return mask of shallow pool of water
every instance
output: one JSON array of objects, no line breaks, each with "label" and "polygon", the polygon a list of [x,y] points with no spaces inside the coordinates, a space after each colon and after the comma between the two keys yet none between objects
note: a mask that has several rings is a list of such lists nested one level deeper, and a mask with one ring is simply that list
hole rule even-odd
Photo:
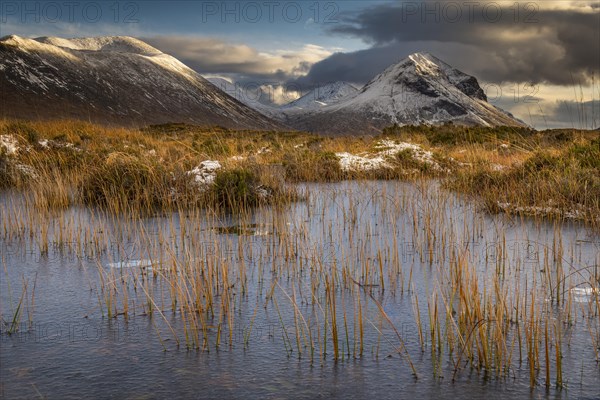
[{"label": "shallow pool of water", "polygon": [[[470,202],[440,189],[436,183],[371,182],[302,185],[307,201],[271,208],[259,208],[244,217],[197,212],[140,219],[110,216],[77,207],[46,215],[35,211],[17,194],[0,194],[2,271],[0,296],[3,325],[0,340],[0,394],[5,398],[368,398],[555,398],[592,399],[600,397],[598,286],[600,237],[580,224],[486,215]],[[483,313],[481,320],[467,319],[477,310]],[[529,352],[536,354],[532,370]]]}]

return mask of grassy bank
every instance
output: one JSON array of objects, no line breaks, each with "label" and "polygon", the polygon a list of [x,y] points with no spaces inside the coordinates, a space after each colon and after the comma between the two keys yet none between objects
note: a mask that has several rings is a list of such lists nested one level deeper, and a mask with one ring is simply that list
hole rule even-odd
[{"label": "grassy bank", "polygon": [[510,128],[422,127],[389,127],[378,137],[325,137],[299,132],[273,132],[233,131],[217,127],[209,129],[179,124],[152,126],[141,130],[109,128],[74,121],[38,122],[25,123],[5,120],[0,122],[0,187],[23,189],[32,196],[36,204],[45,208],[65,207],[71,204],[97,205],[117,211],[129,210],[160,211],[200,206],[208,206],[227,209],[264,203],[283,203],[298,198],[288,183],[317,181],[322,182],[350,179],[411,179],[417,177],[434,177],[443,179],[447,187],[475,196],[491,211],[547,215],[560,218],[574,218],[597,224],[600,217],[600,142],[598,132],[568,130],[538,131]]}]

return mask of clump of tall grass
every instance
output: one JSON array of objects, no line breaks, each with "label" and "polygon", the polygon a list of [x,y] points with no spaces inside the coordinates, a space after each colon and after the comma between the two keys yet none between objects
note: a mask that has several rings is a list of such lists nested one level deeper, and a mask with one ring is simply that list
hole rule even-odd
[{"label": "clump of tall grass", "polygon": [[210,187],[205,196],[205,203],[213,207],[218,210],[242,210],[251,207],[255,207],[262,204],[273,204],[288,203],[290,200],[297,199],[296,192],[272,180],[268,183],[259,175],[251,169],[238,167],[233,169],[217,172],[214,182]]},{"label": "clump of tall grass", "polygon": [[147,210],[158,209],[168,209],[171,205],[170,185],[171,181],[169,174],[164,166],[151,160],[142,160],[136,157],[121,153],[114,153],[110,154],[104,161],[90,167],[86,172],[80,187],[81,196],[84,203],[90,205],[99,205],[117,211],[122,211],[134,206]]},{"label": "clump of tall grass", "polygon": [[38,129],[34,126],[32,124],[19,121],[11,121],[4,125],[0,129],[1,134],[13,135],[25,139],[28,143],[32,144],[36,144],[40,136]]},{"label": "clump of tall grass", "polygon": [[392,178],[397,176],[404,177],[408,175],[429,176],[433,177],[446,175],[457,167],[457,163],[450,158],[442,155],[437,152],[432,152],[435,164],[431,162],[426,162],[416,157],[413,151],[409,149],[400,151],[393,159],[392,162],[395,174],[392,175]]},{"label": "clump of tall grass", "polygon": [[0,148],[0,189],[12,187],[18,185],[16,180],[17,176],[14,166],[9,157],[6,151],[2,148]]},{"label": "clump of tall grass", "polygon": [[287,179],[293,182],[305,182],[309,181],[332,182],[340,180],[343,176],[337,156],[333,152],[327,151],[317,151],[309,149],[301,149],[300,151],[296,151],[286,155],[283,160],[283,164],[285,168],[285,174]]},{"label": "clump of tall grass", "polygon": [[492,143],[499,141],[517,141],[522,142],[530,139],[536,136],[537,132],[530,128],[502,127],[487,127],[465,126],[448,124],[440,126],[427,126],[423,125],[415,126],[410,125],[406,126],[402,126],[394,125],[383,130],[383,136],[390,137],[395,137],[402,140],[410,141],[425,142],[433,146],[453,146]]},{"label": "clump of tall grass", "polygon": [[448,183],[448,187],[479,196],[489,210],[497,211],[510,205],[510,209],[521,210],[526,213],[538,210],[542,212],[556,213],[562,216],[576,217],[591,222],[600,221],[600,139],[573,144],[557,151],[537,150],[522,164],[506,170],[496,171],[481,169],[461,171]]}]

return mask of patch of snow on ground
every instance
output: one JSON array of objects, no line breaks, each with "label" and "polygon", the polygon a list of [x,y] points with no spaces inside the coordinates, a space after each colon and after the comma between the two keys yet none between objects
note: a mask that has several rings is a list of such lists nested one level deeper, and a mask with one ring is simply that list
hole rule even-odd
[{"label": "patch of snow on ground", "polygon": [[17,139],[13,136],[11,135],[0,135],[0,147],[1,147],[5,149],[7,154],[10,155],[15,155],[17,154],[19,150],[18,143]]},{"label": "patch of snow on ground", "polygon": [[424,150],[419,146],[415,144],[404,142],[398,143],[392,140],[385,139],[380,141],[375,145],[376,153],[361,155],[355,155],[347,152],[335,153],[339,160],[342,171],[368,171],[383,168],[392,168],[387,159],[393,158],[401,152],[407,150],[411,151],[412,155],[415,160],[429,165],[434,169],[440,171],[445,170],[435,160],[431,151]]},{"label": "patch of snow on ground", "polygon": [[540,206],[514,206],[513,204],[505,202],[497,202],[497,204],[503,211],[519,212],[532,215],[562,215],[568,219],[583,219],[585,216],[585,211],[578,209],[568,210],[564,211],[558,208],[549,206],[544,207]]},{"label": "patch of snow on ground", "polygon": [[[38,140],[38,144],[43,150],[54,149],[69,149],[80,153],[83,149],[77,147],[72,143],[46,139]],[[123,146],[126,148],[128,146]]]},{"label": "patch of snow on ground", "polygon": [[373,158],[360,156],[345,152],[340,153],[335,153],[339,160],[340,166],[343,171],[367,171],[374,170],[382,168],[389,168],[390,164],[382,157],[375,157]]},{"label": "patch of snow on ground", "polygon": [[385,156],[393,157],[403,151],[408,150],[412,152],[414,159],[431,166],[437,170],[443,170],[435,160],[431,151],[424,150],[419,146],[415,144],[404,142],[397,143],[391,140],[381,140],[375,147],[379,149],[386,149],[379,152],[378,154]]},{"label": "patch of snow on ground", "polygon": [[190,176],[193,176],[194,181],[197,185],[201,187],[205,187],[210,185],[214,182],[216,175],[216,171],[220,169],[221,165],[218,161],[209,160],[203,161],[200,165],[189,171],[186,173]]},{"label": "patch of snow on ground", "polygon": [[273,152],[267,147],[262,147],[262,148],[258,150],[256,154],[258,155],[263,154],[269,153]]}]

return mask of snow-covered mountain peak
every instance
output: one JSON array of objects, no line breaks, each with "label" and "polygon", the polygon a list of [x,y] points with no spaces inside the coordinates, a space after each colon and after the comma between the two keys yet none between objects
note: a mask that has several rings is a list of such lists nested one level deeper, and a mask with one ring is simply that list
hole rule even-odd
[{"label": "snow-covered mountain peak", "polygon": [[371,81],[363,88],[362,93],[373,86],[380,86],[394,87],[400,85],[403,90],[406,89],[420,92],[422,94],[435,97],[438,90],[434,87],[441,86],[451,86],[455,87],[464,94],[472,98],[487,101],[487,97],[475,77],[462,72],[429,53],[413,53],[396,64],[389,67]]},{"label": "snow-covered mountain peak", "polygon": [[523,126],[523,122],[488,103],[485,95],[476,78],[456,69],[429,53],[415,53],[390,66],[359,90],[347,82],[334,82],[315,88],[300,98],[279,108],[262,89],[252,90],[223,79],[211,79],[212,84],[178,60],[137,39],[124,36],[66,39],[51,37],[32,39],[12,35],[0,38],[0,87],[4,88],[5,107],[0,111],[0,116],[15,118],[53,118],[57,116],[131,125],[170,122],[183,122],[239,128],[279,129],[282,125],[269,119],[274,118],[286,125],[298,129],[330,133],[351,134],[375,133],[390,125],[436,125],[448,123],[467,125],[496,126],[500,125]]},{"label": "snow-covered mountain peak", "polygon": [[441,64],[443,63],[438,59],[428,53],[415,53],[410,55],[409,55],[407,59],[413,62],[415,67],[416,71],[421,74],[438,75],[443,72]]},{"label": "snow-covered mountain peak", "polygon": [[365,86],[377,81],[385,81],[388,83],[394,83],[402,76],[423,76],[438,77],[442,78],[446,77],[446,72],[450,72],[451,67],[428,53],[414,53],[403,59],[397,63],[390,66]]},{"label": "snow-covered mountain peak", "polygon": [[526,125],[507,113],[489,104],[485,95],[476,78],[460,71],[428,53],[414,53],[391,66],[371,80],[357,93],[344,98],[333,104],[327,104],[319,108],[291,110],[285,113],[285,122],[294,127],[315,131],[342,133],[355,133],[376,132],[387,126],[395,124],[402,125],[437,125],[447,123],[466,125],[496,126],[500,125],[521,126]]},{"label": "snow-covered mountain peak", "polygon": [[212,85],[196,72],[175,58],[137,39],[124,36],[115,36],[67,39],[51,37],[44,37],[33,39],[12,35],[0,39],[0,85],[3,89],[4,106],[0,111],[0,116],[15,118],[71,118],[98,121],[102,123],[140,126],[154,123],[179,122],[247,129],[278,129],[280,125],[236,100]]},{"label": "snow-covered mountain peak", "polygon": [[72,54],[68,49],[64,49],[59,47],[41,42],[34,39],[26,38],[15,35],[8,35],[0,38],[0,45],[5,46],[8,48],[13,48],[26,53],[33,53],[38,52],[45,53],[52,56],[66,58],[72,61],[78,61],[78,57]]},{"label": "snow-covered mountain peak", "polygon": [[346,82],[338,81],[320,86],[310,91],[300,98],[282,107],[283,110],[307,110],[316,109],[335,104],[356,94],[359,91],[354,86]]},{"label": "snow-covered mountain peak", "polygon": [[125,36],[106,36],[102,37],[78,38],[69,39],[54,37],[41,37],[33,39],[41,43],[50,44],[55,46],[74,50],[121,53],[125,53],[145,55],[155,55],[162,54],[161,51],[136,38]]}]

